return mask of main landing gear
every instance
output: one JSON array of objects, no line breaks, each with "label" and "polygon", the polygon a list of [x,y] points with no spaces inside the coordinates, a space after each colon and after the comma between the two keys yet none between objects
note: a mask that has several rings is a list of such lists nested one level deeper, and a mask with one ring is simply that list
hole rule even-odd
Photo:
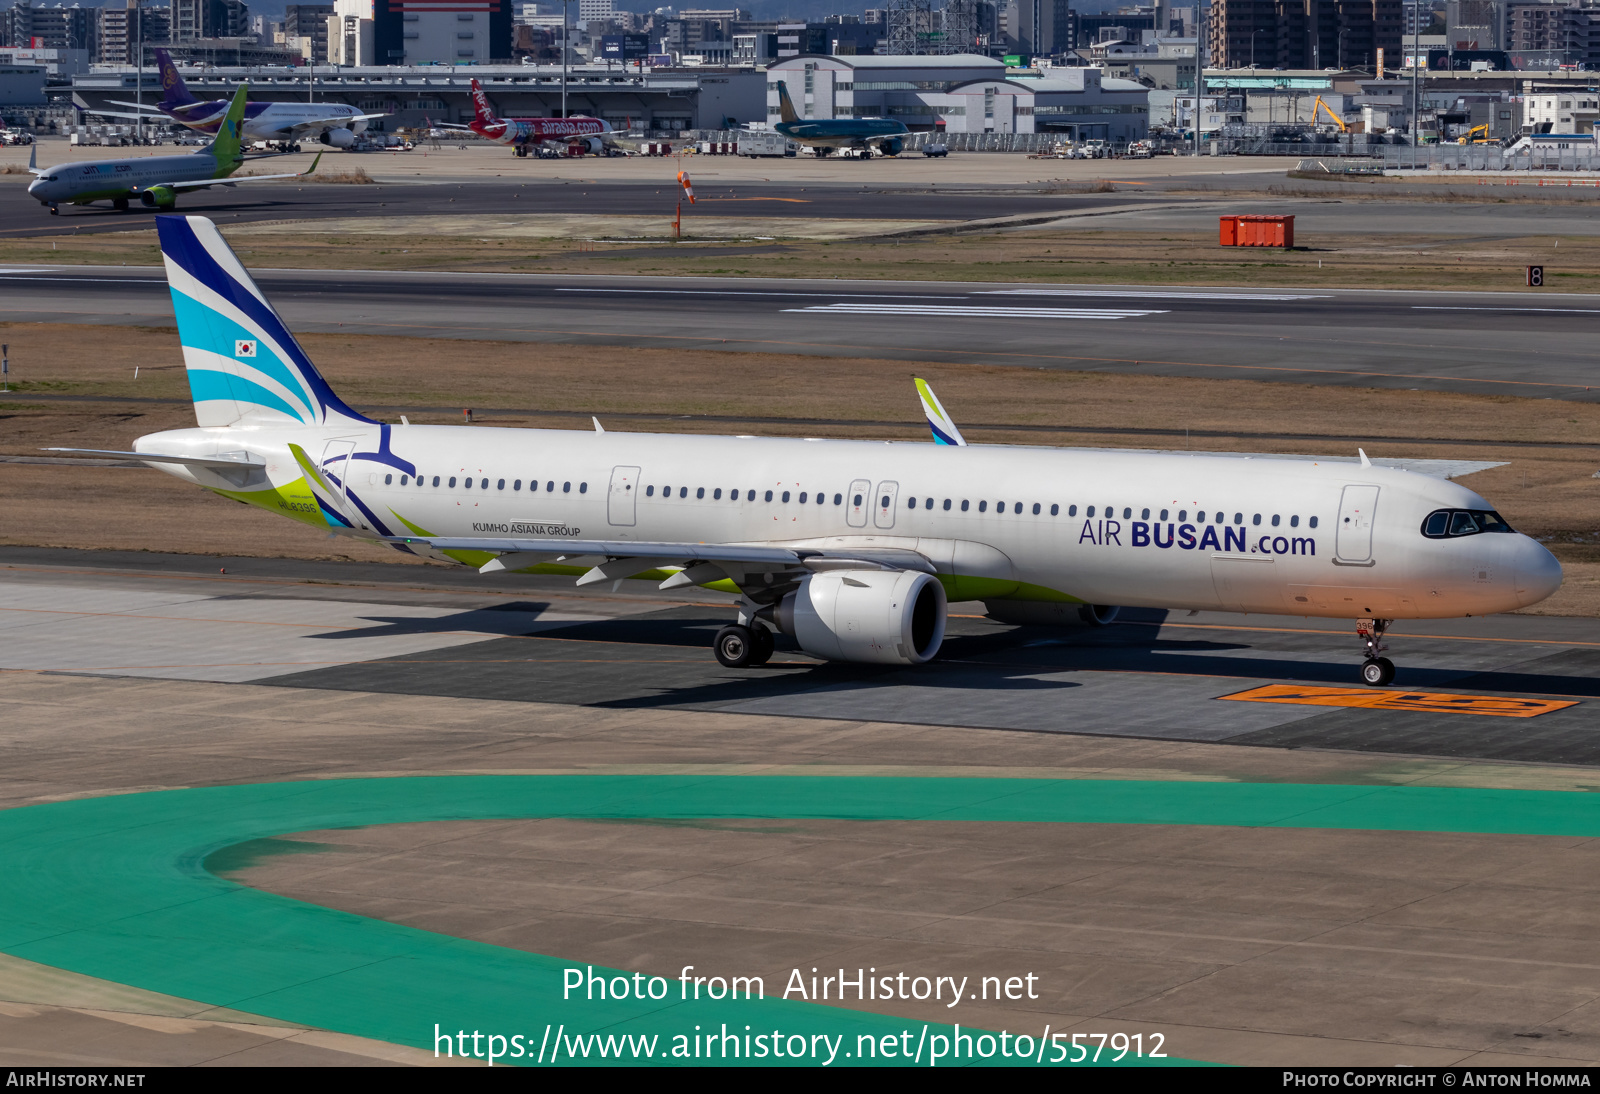
[{"label": "main landing gear", "polygon": [[1393,682],[1396,667],[1389,659],[1379,655],[1387,648],[1383,641],[1383,636],[1392,620],[1364,618],[1357,620],[1357,632],[1364,645],[1366,656],[1361,668],[1362,679],[1368,686],[1381,687]]},{"label": "main landing gear", "polygon": [[763,665],[769,661],[775,650],[775,639],[771,630],[757,622],[749,626],[734,624],[720,628],[714,640],[714,653],[720,664],[729,668],[739,668]]}]

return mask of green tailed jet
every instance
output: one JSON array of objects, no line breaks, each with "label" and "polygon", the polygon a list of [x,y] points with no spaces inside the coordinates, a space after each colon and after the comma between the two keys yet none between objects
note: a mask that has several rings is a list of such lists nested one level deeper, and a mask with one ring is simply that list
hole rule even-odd
[{"label": "green tailed jet", "polygon": [[[36,166],[37,143],[30,157],[29,171],[36,176],[27,192],[57,216],[61,204],[85,205],[98,200],[110,200],[115,209],[126,210],[134,198],[147,207],[171,211],[179,192],[222,184],[230,187],[240,183],[299,176],[302,172],[229,179],[245,161],[241,152],[240,129],[249,87],[241,83],[211,145],[196,152],[182,155],[65,163],[45,170]],[[310,174],[318,166],[315,160],[304,174]]]},{"label": "green tailed jet", "polygon": [[881,118],[804,120],[798,116],[784,82],[776,81],[782,120],[773,127],[777,132],[799,143],[816,148],[825,156],[835,149],[853,148],[861,150],[863,156],[870,156],[873,146],[889,157],[896,155],[903,149],[908,130],[901,122]]}]

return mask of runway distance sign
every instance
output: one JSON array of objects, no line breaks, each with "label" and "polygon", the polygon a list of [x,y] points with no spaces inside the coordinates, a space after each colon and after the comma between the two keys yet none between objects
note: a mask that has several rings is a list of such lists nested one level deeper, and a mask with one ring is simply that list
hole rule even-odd
[{"label": "runway distance sign", "polygon": [[1267,685],[1218,698],[1226,700],[1393,710],[1433,713],[1454,713],[1506,717],[1527,718],[1578,705],[1577,701],[1536,699],[1505,696],[1489,696],[1395,690]]}]

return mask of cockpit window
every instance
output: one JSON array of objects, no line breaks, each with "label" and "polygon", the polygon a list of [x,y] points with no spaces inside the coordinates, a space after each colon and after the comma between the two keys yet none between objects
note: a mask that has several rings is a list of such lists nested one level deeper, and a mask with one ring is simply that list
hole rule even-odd
[{"label": "cockpit window", "polygon": [[1454,538],[1488,532],[1512,532],[1510,525],[1495,511],[1437,510],[1427,516],[1422,525],[1421,532],[1427,538]]}]

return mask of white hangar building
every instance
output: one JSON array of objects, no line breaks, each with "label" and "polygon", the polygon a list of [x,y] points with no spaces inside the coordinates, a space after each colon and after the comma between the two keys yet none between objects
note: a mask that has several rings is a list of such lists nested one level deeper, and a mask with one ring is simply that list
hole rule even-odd
[{"label": "white hangar building", "polygon": [[1072,139],[1103,139],[1117,143],[1145,138],[1149,119],[1148,88],[1134,81],[1103,77],[1097,68],[1050,68],[1010,74],[1002,61],[977,55],[929,56],[859,56],[803,55],[776,62],[767,68],[769,122],[779,115],[776,81],[784,81],[799,114],[812,119],[884,117],[899,120],[913,131],[934,129],[942,120],[946,132],[1057,133]]}]

